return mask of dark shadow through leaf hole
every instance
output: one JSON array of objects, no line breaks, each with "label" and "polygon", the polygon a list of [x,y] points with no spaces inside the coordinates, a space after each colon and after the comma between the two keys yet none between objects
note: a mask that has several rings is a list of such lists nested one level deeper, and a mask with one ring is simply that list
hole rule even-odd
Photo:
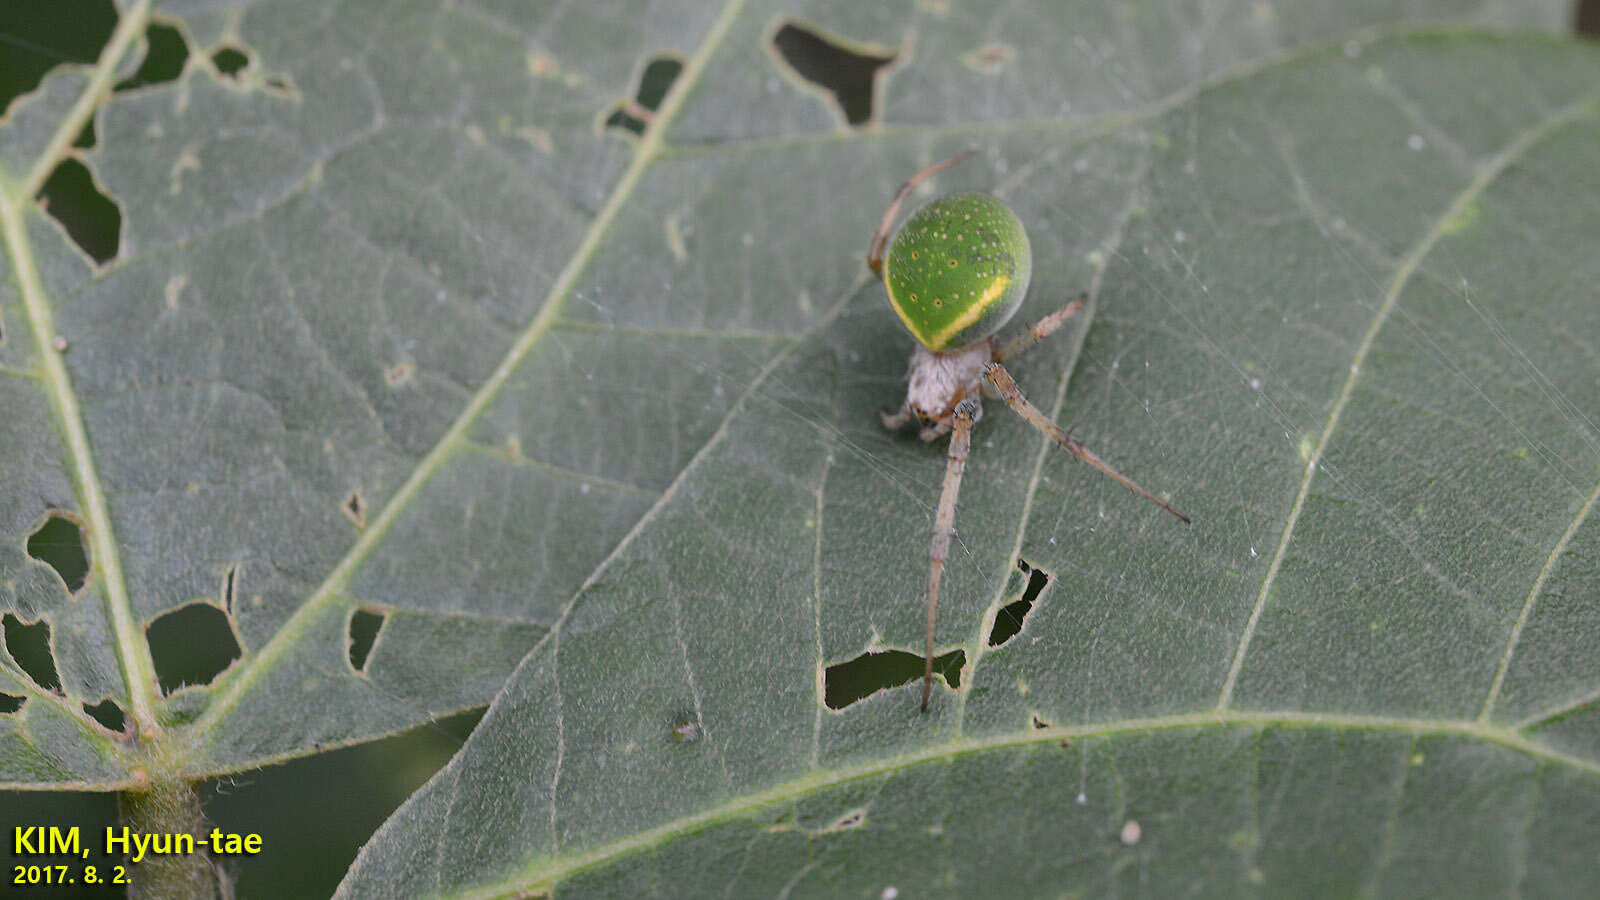
[{"label": "dark shadow through leaf hole", "polygon": [[53,568],[62,579],[70,593],[76,593],[84,586],[89,566],[81,529],[75,521],[65,516],[55,515],[47,518],[44,524],[31,535],[27,543],[28,554]]},{"label": "dark shadow through leaf hole", "polygon": [[[866,653],[851,660],[827,667],[824,674],[825,702],[830,709],[840,710],[881,690],[898,687],[923,677],[924,656],[898,650]],[[944,680],[951,689],[959,688],[961,670],[966,660],[964,650],[957,650],[934,658],[933,672]]]},{"label": "dark shadow through leaf hole", "polygon": [[25,701],[25,697],[0,692],[0,715],[4,715],[13,714],[20,711]]},{"label": "dark shadow through leaf hole", "polygon": [[161,691],[166,696],[183,686],[209,684],[242,654],[229,617],[221,609],[209,603],[195,602],[160,616],[146,628],[146,635]]},{"label": "dark shadow through leaf hole", "polygon": [[359,491],[353,491],[346,499],[341,508],[345,515],[359,528],[364,526],[365,502]]},{"label": "dark shadow through leaf hole", "polygon": [[348,628],[348,653],[351,667],[358,672],[363,671],[386,617],[383,613],[366,609],[356,609],[350,618]]},{"label": "dark shadow through leaf hole", "polygon": [[895,55],[880,55],[852,50],[841,41],[791,21],[786,21],[773,36],[772,43],[779,56],[797,75],[830,92],[851,126],[860,125],[872,119],[875,81],[880,69],[894,61]]},{"label": "dark shadow through leaf hole", "polygon": [[1021,598],[1005,606],[997,613],[987,642],[990,647],[1002,646],[1020,632],[1026,619],[1038,597],[1049,582],[1049,575],[1041,570],[1031,568],[1024,560],[1019,559],[1017,563],[1018,569],[1028,577],[1028,582]]},{"label": "dark shadow through leaf hole", "polygon": [[95,63],[117,24],[118,16],[112,0],[51,0],[47,2],[18,2],[0,3],[0,111],[4,111],[15,98],[36,88],[51,69],[65,63]]},{"label": "dark shadow through leaf hole", "polygon": [[126,726],[126,716],[124,710],[114,700],[108,699],[100,703],[92,706],[87,703],[83,704],[83,710],[109,731],[120,733],[124,731]]},{"label": "dark shadow through leaf hole", "polygon": [[660,104],[683,69],[682,61],[674,57],[663,56],[652,59],[647,65],[641,77],[636,101],[644,108],[653,112],[659,109]]},{"label": "dark shadow through leaf hole", "polygon": [[646,127],[643,121],[627,113],[622,106],[617,106],[607,119],[604,126],[608,129],[623,129],[635,135],[642,135]]},{"label": "dark shadow through leaf hole", "polygon": [[234,47],[223,47],[215,52],[212,57],[212,61],[220,73],[226,77],[237,78],[239,73],[249,65],[250,59],[246,53]]},{"label": "dark shadow through leaf hole", "polygon": [[103,264],[117,256],[121,218],[119,208],[95,184],[87,167],[76,158],[68,158],[58,164],[40,190],[39,197],[47,213],[61,224],[75,244],[99,264]]},{"label": "dark shadow through leaf hole", "polygon": [[0,626],[3,630],[6,647],[12,658],[37,685],[46,690],[59,692],[61,688],[50,645],[50,625],[42,619],[33,623],[25,623],[12,614],[7,612],[0,620]]},{"label": "dark shadow through leaf hole", "polygon": [[169,25],[155,23],[150,25],[146,32],[147,51],[144,59],[135,73],[115,86],[114,90],[120,92],[176,80],[182,73],[189,55],[189,49],[179,29]]}]

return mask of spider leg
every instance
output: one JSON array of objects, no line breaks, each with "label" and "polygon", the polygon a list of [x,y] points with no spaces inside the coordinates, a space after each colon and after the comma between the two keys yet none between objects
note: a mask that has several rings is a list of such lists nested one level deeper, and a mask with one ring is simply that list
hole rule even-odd
[{"label": "spider leg", "polygon": [[930,177],[943,169],[962,161],[974,154],[976,150],[969,150],[955,156],[929,166],[915,174],[902,185],[891,202],[870,242],[867,263],[873,273],[882,279],[883,250],[892,226],[904,199],[912,190]]},{"label": "spider leg", "polygon": [[924,427],[920,430],[918,435],[919,439],[925,442],[931,442],[951,431],[954,419],[948,418]]},{"label": "spider leg", "polygon": [[1087,292],[1035,324],[1025,331],[1013,337],[997,350],[994,357],[996,362],[1003,362],[1017,356],[1057,330],[1080,311],[1087,299]]},{"label": "spider leg", "polygon": [[1067,451],[1139,495],[1151,501],[1188,524],[1191,519],[1147,490],[1128,479],[1086,448],[1082,443],[1068,434],[1025,398],[1009,372],[998,361],[985,366],[984,377],[998,389],[1004,402],[1036,428],[1050,437]]},{"label": "spider leg", "polygon": [[926,711],[931,689],[933,670],[936,613],[940,583],[953,533],[953,519],[963,473],[970,446],[970,437],[973,424],[982,413],[977,398],[970,397],[957,404],[949,425],[953,431],[948,452],[947,465],[930,548],[930,569],[928,594],[924,684],[921,711]]},{"label": "spider leg", "polygon": [[886,409],[879,409],[879,416],[881,424],[890,431],[897,431],[903,427],[909,422],[913,415],[909,404],[903,404],[899,410],[892,414]]}]

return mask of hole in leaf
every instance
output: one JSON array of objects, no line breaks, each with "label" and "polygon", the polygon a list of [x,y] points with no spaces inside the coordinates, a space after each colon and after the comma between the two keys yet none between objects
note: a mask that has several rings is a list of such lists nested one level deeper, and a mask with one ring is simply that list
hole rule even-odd
[{"label": "hole in leaf", "polygon": [[612,110],[604,124],[607,129],[619,128],[640,136],[654,120],[654,114],[683,69],[682,60],[673,56],[657,56],[649,61],[642,72],[633,100],[620,101],[612,106]]},{"label": "hole in leaf", "polygon": [[113,699],[108,699],[100,703],[92,706],[87,703],[83,704],[83,710],[109,731],[120,733],[124,731],[126,726],[126,716],[124,711]]},{"label": "hole in leaf", "polygon": [[213,63],[222,75],[232,78],[237,78],[239,73],[249,65],[250,59],[248,55],[238,48],[225,46],[215,52],[212,56]]},{"label": "hole in leaf", "polygon": [[825,828],[823,832],[834,832],[853,829],[864,825],[867,819],[866,810],[856,809],[843,815]]},{"label": "hole in leaf", "polygon": [[0,110],[5,110],[15,98],[37,88],[51,68],[64,63],[93,63],[99,58],[119,19],[112,0],[52,0],[48,2],[0,2],[0,54],[5,62],[0,67]]},{"label": "hole in leaf", "polygon": [[772,43],[780,58],[800,77],[829,91],[849,124],[857,127],[873,118],[874,89],[879,70],[897,59],[894,54],[876,54],[863,47],[851,48],[846,41],[829,36],[787,20],[773,36]]},{"label": "hole in leaf", "polygon": [[26,700],[25,697],[0,692],[0,715],[14,714],[21,709]]},{"label": "hole in leaf", "polygon": [[179,29],[169,25],[154,23],[148,28],[145,35],[147,46],[146,55],[139,68],[133,75],[116,85],[114,90],[119,92],[174,81],[182,74],[189,55],[189,49]]},{"label": "hole in leaf", "polygon": [[89,566],[81,530],[77,522],[67,516],[53,515],[46,519],[45,523],[31,535],[27,543],[28,554],[50,566],[58,573],[70,593],[77,593],[84,585]]},{"label": "hole in leaf", "polygon": [[1041,719],[1037,715],[1031,716],[1031,724],[1033,729],[1038,730],[1043,730],[1051,727],[1049,723]]},{"label": "hole in leaf", "polygon": [[58,164],[39,192],[39,197],[46,211],[63,226],[73,241],[98,264],[104,264],[117,255],[121,220],[120,210],[95,184],[87,167],[76,158],[68,158]]},{"label": "hole in leaf", "polygon": [[351,667],[358,672],[363,671],[386,618],[382,613],[366,609],[356,609],[351,617],[348,626],[348,654]]},{"label": "hole in leaf", "polygon": [[195,602],[157,617],[146,629],[146,636],[161,692],[166,696],[186,685],[208,685],[242,654],[230,620],[222,609],[205,602]]},{"label": "hole in leaf", "polygon": [[639,105],[645,109],[653,112],[659,109],[660,104],[683,69],[683,62],[678,58],[666,56],[658,56],[649,62],[642,73],[636,98]]},{"label": "hole in leaf", "polygon": [[7,613],[0,620],[0,626],[3,630],[7,650],[18,665],[37,685],[46,690],[59,692],[61,688],[50,645],[50,625],[43,619],[33,623],[24,623],[13,614]]},{"label": "hole in leaf", "polygon": [[646,126],[645,122],[625,112],[623,106],[619,104],[605,121],[605,128],[610,129],[620,128],[636,135],[642,135]]},{"label": "hole in leaf", "polygon": [[341,506],[341,511],[359,528],[364,526],[365,501],[359,491],[353,491]]},{"label": "hole in leaf", "polygon": [[[851,660],[827,667],[824,674],[825,702],[830,709],[842,709],[881,690],[894,688],[922,678],[925,657],[905,651],[890,650],[866,653]],[[944,680],[952,690],[960,687],[960,671],[966,662],[964,650],[957,650],[934,658],[933,672]]]},{"label": "hole in leaf", "polygon": [[223,608],[226,613],[232,614],[236,597],[236,577],[238,564],[231,565],[226,573],[222,592]]},{"label": "hole in leaf", "polygon": [[1007,605],[997,612],[987,643],[991,647],[997,647],[1006,643],[1021,631],[1025,620],[1037,598],[1049,582],[1049,575],[1041,570],[1031,568],[1024,560],[1019,559],[1017,563],[1018,569],[1028,576],[1028,583],[1021,597],[1017,600]]},{"label": "hole in leaf", "polygon": [[85,122],[84,126],[75,140],[72,145],[74,148],[85,149],[90,149],[94,147],[96,143],[96,135],[94,125],[94,117],[90,116]]}]

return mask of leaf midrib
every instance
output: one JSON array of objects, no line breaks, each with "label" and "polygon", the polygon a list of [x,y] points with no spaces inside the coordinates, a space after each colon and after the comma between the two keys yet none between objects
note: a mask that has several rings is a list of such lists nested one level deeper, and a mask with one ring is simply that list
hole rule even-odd
[{"label": "leaf midrib", "polygon": [[195,742],[201,743],[220,725],[245,693],[294,645],[294,639],[318,620],[316,613],[339,598],[352,575],[437,469],[453,456],[461,439],[536,344],[555,323],[568,295],[644,174],[659,156],[667,127],[675,119],[709,59],[735,22],[745,0],[730,0],[665,97],[653,125],[636,149],[634,158],[552,286],[541,309],[450,427],[390,499],[328,576],[240,672],[220,690],[208,709],[196,720],[193,730]]},{"label": "leaf midrib", "polygon": [[133,615],[107,505],[80,406],[59,352],[53,346],[56,334],[50,304],[41,281],[27,233],[25,210],[93,113],[109,86],[118,63],[138,36],[143,34],[150,13],[150,0],[140,0],[121,17],[79,97],[46,146],[19,181],[10,182],[0,169],[0,230],[13,264],[13,277],[26,310],[44,372],[44,383],[70,456],[91,553],[105,588],[105,600],[132,717],[141,734],[152,735],[157,727],[153,709],[157,682],[147,645]]}]

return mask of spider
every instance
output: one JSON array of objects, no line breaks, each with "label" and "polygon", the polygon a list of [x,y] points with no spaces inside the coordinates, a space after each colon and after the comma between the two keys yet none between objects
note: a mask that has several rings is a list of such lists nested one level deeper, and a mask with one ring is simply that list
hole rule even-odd
[{"label": "spider", "polygon": [[1080,311],[1088,295],[1083,295],[1001,344],[993,335],[1013,317],[1026,295],[1031,272],[1031,251],[1023,224],[1003,202],[984,194],[956,194],[932,200],[914,212],[883,253],[890,229],[907,194],[939,171],[969,158],[976,151],[968,151],[921,169],[899,188],[871,239],[867,259],[868,268],[884,283],[890,304],[918,344],[912,352],[907,397],[896,413],[880,409],[880,421],[893,432],[916,420],[925,443],[950,434],[946,468],[930,548],[925,661],[921,709],[925,713],[931,692],[936,614],[940,583],[953,533],[954,515],[973,428],[982,415],[981,394],[993,395],[1068,452],[1188,524],[1189,517],[1118,472],[1029,402],[1003,364],[1053,333]]}]

